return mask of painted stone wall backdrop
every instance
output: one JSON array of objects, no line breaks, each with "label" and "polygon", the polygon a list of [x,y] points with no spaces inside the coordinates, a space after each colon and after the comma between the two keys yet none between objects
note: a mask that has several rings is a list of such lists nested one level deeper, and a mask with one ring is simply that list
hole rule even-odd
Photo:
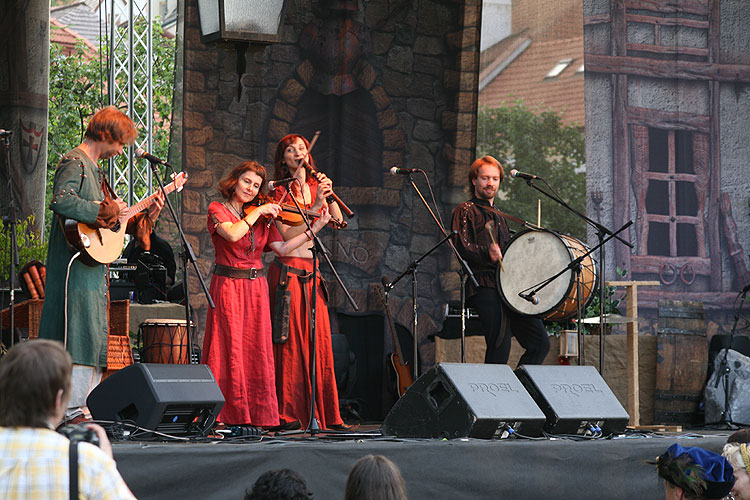
[{"label": "painted stone wall backdrop", "polygon": [[[602,224],[614,229],[631,219],[635,224],[625,233],[635,249],[612,243],[607,246],[607,275],[612,280],[617,267],[627,270],[629,279],[661,280],[661,286],[639,291],[640,316],[654,320],[658,299],[703,301],[709,323],[709,335],[731,330],[732,304],[739,290],[750,282],[748,257],[750,216],[746,159],[750,148],[750,91],[750,26],[738,20],[750,16],[750,4],[729,0],[711,0],[665,4],[628,1],[591,0],[584,3],[584,25],[587,174],[588,213],[602,212]],[[642,330],[654,331],[644,320]],[[630,15],[637,9],[637,21]]]},{"label": "painted stone wall backdrop", "polygon": [[[422,169],[431,182],[443,219],[448,223],[452,200],[464,184],[465,172],[474,154],[476,119],[476,70],[478,63],[480,2],[418,0],[413,2],[323,0],[288,2],[279,43],[268,46],[201,43],[197,1],[186,0],[185,19],[183,164],[191,176],[183,196],[183,224],[208,279],[214,254],[206,226],[207,205],[220,198],[215,185],[234,166],[252,158],[271,168],[276,142],[288,133],[299,133],[311,140],[317,130],[321,132],[313,151],[318,169],[333,179],[335,192],[356,212],[342,231],[326,230],[321,234],[339,274],[362,312],[382,312],[375,289],[382,276],[392,279],[439,241],[442,235],[405,177],[386,173],[392,165]],[[441,248],[418,265],[419,342],[423,362],[428,366],[434,361],[434,346],[426,337],[439,329],[445,302],[456,293],[450,255]],[[396,321],[408,327],[412,325],[411,286],[408,276],[394,288],[390,304]],[[354,310],[324,265],[331,292],[330,308],[343,313]],[[199,312],[199,331],[202,337],[207,302],[193,279],[190,287],[191,299]],[[424,176],[413,175],[421,191],[430,199]]]},{"label": "painted stone wall backdrop", "polygon": [[[19,219],[24,219],[32,213],[35,217],[37,227],[43,234],[47,153],[47,127],[49,60],[49,3],[42,0],[34,0],[26,2],[6,2],[6,7],[0,11],[0,129],[11,130],[14,134],[9,138],[12,182],[16,196],[16,211]],[[9,200],[7,170],[3,156],[0,160],[0,214],[7,215]]]}]

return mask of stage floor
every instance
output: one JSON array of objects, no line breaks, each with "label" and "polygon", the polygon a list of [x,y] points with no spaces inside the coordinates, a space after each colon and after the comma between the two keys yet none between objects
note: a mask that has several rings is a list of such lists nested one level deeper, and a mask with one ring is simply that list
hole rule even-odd
[{"label": "stage floor", "polygon": [[316,499],[342,499],[348,473],[354,462],[366,454],[383,454],[399,466],[407,485],[410,500],[469,499],[664,499],[664,489],[657,479],[655,467],[647,463],[677,441],[684,446],[698,446],[719,452],[730,432],[701,432],[678,434],[652,434],[594,441],[544,440],[408,439],[319,434],[314,437],[294,436],[197,443],[159,442],[113,442],[115,458],[120,472],[138,499],[242,499],[245,489],[251,486],[260,474],[271,469],[290,468],[303,475]]}]

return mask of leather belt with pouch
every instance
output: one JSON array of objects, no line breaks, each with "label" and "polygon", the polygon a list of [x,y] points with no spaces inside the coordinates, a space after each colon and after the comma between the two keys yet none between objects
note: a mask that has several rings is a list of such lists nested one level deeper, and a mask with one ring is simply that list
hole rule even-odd
[{"label": "leather belt with pouch", "polygon": [[[274,316],[272,320],[272,341],[277,344],[284,344],[288,339],[289,333],[291,290],[289,290],[289,274],[296,275],[300,283],[304,300],[309,323],[311,319],[311,303],[306,283],[312,279],[312,272],[292,267],[276,259],[273,264],[280,268],[279,282],[276,290],[276,294],[274,300]],[[328,296],[326,283],[319,274],[319,284],[326,300]]]},{"label": "leather belt with pouch", "polygon": [[249,279],[252,280],[263,275],[263,268],[238,268],[216,264],[214,270],[214,274],[231,278]]}]

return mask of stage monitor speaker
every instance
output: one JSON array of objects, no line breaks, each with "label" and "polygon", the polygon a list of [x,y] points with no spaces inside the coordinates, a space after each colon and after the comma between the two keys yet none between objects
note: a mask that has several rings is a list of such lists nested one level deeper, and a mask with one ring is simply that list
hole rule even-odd
[{"label": "stage monitor speaker", "polygon": [[202,433],[214,423],[225,401],[223,396],[210,370],[206,365],[158,364],[136,363],[116,372],[101,382],[88,396],[87,405],[94,419],[106,421],[130,421],[143,428],[171,435]]},{"label": "stage monitor speaker", "polygon": [[554,434],[594,435],[591,429],[600,428],[602,436],[624,431],[629,419],[628,414],[595,368],[591,366],[568,366],[522,365],[517,368],[515,373],[547,417],[544,431]]},{"label": "stage monitor speaker", "polygon": [[446,438],[450,439],[467,437],[491,439],[505,438],[510,435],[509,428],[518,433],[531,436],[540,436],[545,416],[507,365],[441,363],[420,376],[395,404],[384,420],[381,430],[384,435],[403,437],[432,438]]}]

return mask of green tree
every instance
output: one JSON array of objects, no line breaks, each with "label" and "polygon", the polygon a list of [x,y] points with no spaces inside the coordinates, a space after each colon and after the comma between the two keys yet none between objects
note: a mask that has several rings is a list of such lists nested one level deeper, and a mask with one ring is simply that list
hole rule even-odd
[{"label": "green tree", "polygon": [[[563,200],[581,213],[585,213],[585,174],[582,169],[585,159],[584,132],[580,127],[563,124],[560,114],[547,110],[529,110],[520,101],[497,108],[481,108],[478,115],[477,156],[492,155],[503,164],[507,173],[513,168],[534,174],[546,180]],[[537,217],[537,200],[542,199],[542,226],[563,233],[568,234],[585,241],[586,237],[586,223],[577,216],[527,185],[521,179],[505,179],[500,188],[500,209],[508,213],[536,223]],[[549,191],[541,181],[534,181],[541,187]]]},{"label": "green tree", "polygon": [[[62,155],[82,142],[88,118],[96,111],[107,104],[107,46],[103,43],[97,53],[92,53],[82,41],[72,55],[64,55],[60,46],[50,44],[50,73],[48,137],[47,207],[51,197],[51,187],[55,169]],[[175,40],[165,36],[158,19],[152,25],[153,39],[152,47],[153,55],[152,77],[153,81],[153,155],[166,158],[168,152],[174,83]],[[146,21],[135,23],[135,30],[139,36],[147,29]],[[135,53],[134,58],[145,61],[145,54]],[[45,217],[48,227],[52,217],[49,211]],[[147,131],[139,130],[139,139],[143,139]],[[128,159],[120,156],[116,161],[125,163]],[[124,196],[122,186],[118,186],[119,194]],[[144,109],[136,107],[136,112],[143,113]],[[137,81],[137,85],[143,85],[144,81]],[[124,104],[118,107],[126,109]],[[119,49],[125,51],[124,45]]]}]

